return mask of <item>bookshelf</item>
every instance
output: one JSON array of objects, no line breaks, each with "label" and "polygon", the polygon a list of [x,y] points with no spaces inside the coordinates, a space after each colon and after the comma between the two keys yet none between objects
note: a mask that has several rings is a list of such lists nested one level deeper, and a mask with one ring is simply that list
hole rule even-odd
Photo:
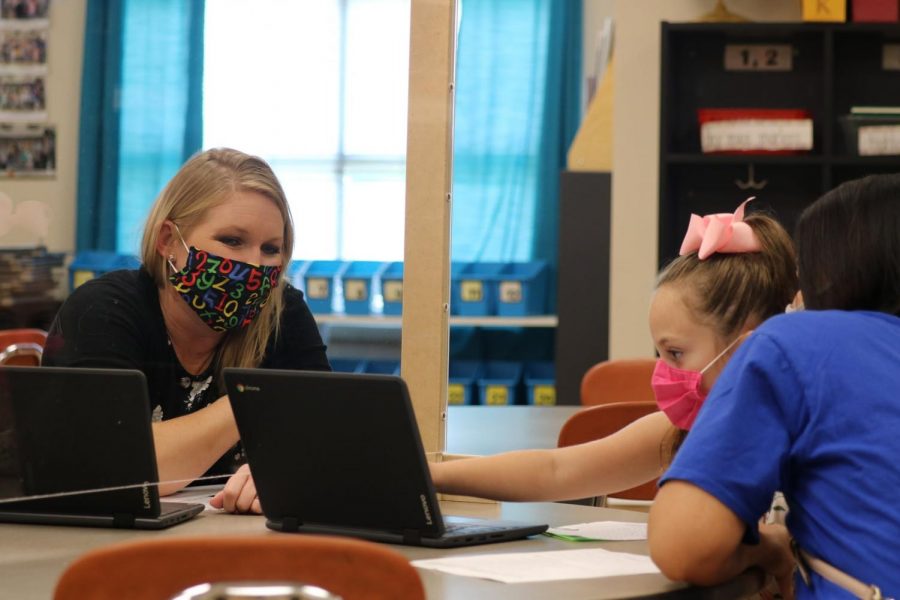
[{"label": "bookshelf", "polygon": [[[900,24],[864,23],[663,23],[661,30],[661,92],[659,182],[659,262],[661,266],[675,256],[691,213],[731,212],[746,197],[757,196],[750,210],[770,210],[791,232],[802,210],[826,191],[842,182],[869,174],[900,171],[900,156],[859,156],[852,152],[838,120],[854,106],[897,106],[900,102],[900,47]],[[701,154],[698,108],[802,108],[810,111],[813,119],[813,150],[800,154]],[[724,57],[729,48],[789,48],[791,68],[779,70],[726,68]],[[753,180],[767,182],[762,189],[741,189],[736,182],[746,182],[752,168]],[[892,52],[898,52],[896,64],[892,64]]]}]

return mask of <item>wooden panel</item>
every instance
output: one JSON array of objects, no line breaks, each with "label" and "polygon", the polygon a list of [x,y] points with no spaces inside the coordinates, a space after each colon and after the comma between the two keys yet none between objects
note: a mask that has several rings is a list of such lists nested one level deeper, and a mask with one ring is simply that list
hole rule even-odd
[{"label": "wooden panel", "polygon": [[426,452],[442,452],[444,448],[448,374],[448,354],[450,207],[453,103],[452,82],[455,47],[456,0],[417,0],[411,3],[410,70],[409,89],[404,276],[401,353],[401,374],[408,384]]}]

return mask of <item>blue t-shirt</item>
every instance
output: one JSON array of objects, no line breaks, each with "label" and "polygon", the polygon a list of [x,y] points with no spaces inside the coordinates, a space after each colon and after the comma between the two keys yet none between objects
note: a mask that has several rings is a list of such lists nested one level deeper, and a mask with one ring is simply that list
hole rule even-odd
[{"label": "blue t-shirt", "polygon": [[[800,547],[865,583],[878,584],[886,597],[900,597],[900,318],[877,312],[806,311],[774,317],[762,325],[736,352],[714,386],[691,431],[661,483],[674,479],[688,481],[716,497],[746,523],[751,539],[758,538],[757,520],[765,513],[776,490],[783,491],[790,507],[787,525]],[[812,591],[797,579],[797,597],[851,597],[847,592],[814,575]]]}]

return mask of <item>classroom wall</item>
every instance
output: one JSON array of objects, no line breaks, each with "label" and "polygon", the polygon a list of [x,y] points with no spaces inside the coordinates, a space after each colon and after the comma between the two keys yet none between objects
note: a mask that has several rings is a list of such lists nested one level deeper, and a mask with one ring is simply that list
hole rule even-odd
[{"label": "classroom wall", "polygon": [[[56,0],[50,4],[48,42],[48,73],[45,79],[47,102],[48,122],[56,126],[57,173],[53,179],[14,179],[0,178],[0,190],[12,197],[14,204],[26,200],[36,200],[46,202],[53,212],[48,238],[43,241],[51,251],[73,251],[75,236],[75,217],[80,96],[86,0]],[[13,231],[0,238],[0,246],[33,245],[41,241],[33,234],[22,231]]]},{"label": "classroom wall", "polygon": [[[657,267],[658,171],[660,92],[660,22],[693,20],[712,9],[715,0],[621,0],[615,3],[616,77],[614,100],[611,272],[610,333],[610,357],[615,358],[653,355],[653,348],[648,331],[647,318]],[[730,10],[754,21],[797,21],[801,18],[800,3],[795,0],[731,0],[726,4]]]}]

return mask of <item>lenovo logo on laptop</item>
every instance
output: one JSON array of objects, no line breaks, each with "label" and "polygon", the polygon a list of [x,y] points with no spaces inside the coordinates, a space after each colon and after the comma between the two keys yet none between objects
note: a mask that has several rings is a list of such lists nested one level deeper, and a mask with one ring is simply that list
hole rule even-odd
[{"label": "lenovo logo on laptop", "polygon": [[151,509],[151,503],[150,492],[148,482],[144,482],[144,484],[142,487],[142,492],[143,508],[147,509]]},{"label": "lenovo logo on laptop", "polygon": [[421,494],[420,499],[422,506],[425,519],[427,525],[432,525],[433,521],[430,510],[428,505],[427,498],[425,494]]}]

